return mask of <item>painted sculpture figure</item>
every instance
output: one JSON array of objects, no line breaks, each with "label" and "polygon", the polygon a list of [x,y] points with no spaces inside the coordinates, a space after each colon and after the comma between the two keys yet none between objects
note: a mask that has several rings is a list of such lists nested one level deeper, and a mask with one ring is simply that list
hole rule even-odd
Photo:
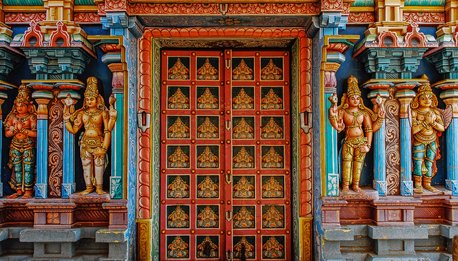
[{"label": "painted sculpture figure", "polygon": [[351,182],[352,188],[355,192],[361,192],[359,185],[364,159],[371,147],[373,132],[377,131],[381,127],[385,115],[385,111],[380,97],[375,98],[374,111],[371,110],[364,105],[362,100],[357,78],[351,75],[348,80],[348,90],[343,96],[339,108],[337,105],[337,95],[330,96],[331,105],[329,112],[329,119],[332,126],[339,132],[345,130],[345,137],[342,149],[342,193],[348,193]]},{"label": "painted sculpture figure", "polygon": [[13,137],[11,141],[8,166],[12,169],[12,174],[9,183],[11,188],[17,192],[7,197],[9,198],[17,198],[21,196],[24,198],[33,198],[34,177],[35,153],[35,148],[37,133],[37,121],[36,110],[32,102],[29,88],[25,85],[21,85],[18,90],[18,94],[14,102],[13,109],[8,115],[5,121],[5,137]]},{"label": "painted sculpture figure", "polygon": [[437,170],[436,165],[436,160],[439,155],[438,152],[439,146],[438,137],[439,133],[444,132],[445,128],[444,121],[441,114],[441,110],[437,109],[438,101],[436,96],[432,91],[429,83],[425,83],[420,86],[416,95],[411,104],[412,114],[413,155],[414,193],[423,193],[423,188],[434,193],[440,192],[437,189],[431,186],[431,181]]},{"label": "painted sculpture figure", "polygon": [[98,91],[98,80],[94,77],[87,78],[87,86],[84,95],[83,107],[75,112],[73,106],[76,101],[69,96],[64,100],[64,120],[66,129],[72,134],[76,134],[83,125],[84,131],[80,140],[80,152],[86,189],[79,194],[85,195],[94,191],[94,187],[97,194],[106,194],[103,190],[103,176],[106,164],[107,164],[106,153],[111,141],[111,132],[115,124],[117,116],[117,112],[114,108],[115,99],[113,95],[109,99],[110,106],[109,111],[106,107],[103,98]]}]

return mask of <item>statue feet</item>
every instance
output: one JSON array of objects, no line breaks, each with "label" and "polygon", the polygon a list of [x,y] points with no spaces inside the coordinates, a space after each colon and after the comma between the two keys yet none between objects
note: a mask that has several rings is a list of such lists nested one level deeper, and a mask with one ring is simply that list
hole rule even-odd
[{"label": "statue feet", "polygon": [[108,193],[104,191],[103,192],[102,185],[97,185],[96,189],[96,193],[99,195],[102,195]]},{"label": "statue feet", "polygon": [[85,190],[80,192],[79,194],[82,195],[86,195],[92,193],[94,191],[94,187],[91,185],[92,186],[87,186]]},{"label": "statue feet", "polygon": [[432,178],[430,177],[424,176],[423,179],[423,187],[427,190],[433,193],[438,193],[441,192],[437,189],[431,186],[431,182]]},{"label": "statue feet", "polygon": [[26,190],[22,198],[25,199],[33,198],[33,190]]},{"label": "statue feet", "polygon": [[419,194],[423,194],[422,180],[422,176],[418,176],[414,175],[414,193]]},{"label": "statue feet", "polygon": [[363,193],[362,189],[358,186],[360,185],[352,185],[352,190],[356,192],[357,193]]},{"label": "statue feet", "polygon": [[6,197],[9,199],[15,199],[23,195],[23,191],[21,189],[17,189],[16,193],[12,194]]}]

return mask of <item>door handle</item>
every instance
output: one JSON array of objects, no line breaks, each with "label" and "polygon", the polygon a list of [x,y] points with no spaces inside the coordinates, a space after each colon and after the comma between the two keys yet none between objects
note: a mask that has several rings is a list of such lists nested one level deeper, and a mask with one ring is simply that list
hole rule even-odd
[{"label": "door handle", "polygon": [[226,214],[226,219],[229,223],[232,219],[233,217],[233,212],[231,211],[226,211],[225,216]]},{"label": "door handle", "polygon": [[231,184],[231,175],[232,174],[228,173],[225,175],[225,179],[227,184]]},{"label": "door handle", "polygon": [[231,120],[226,120],[225,124],[226,126],[225,125],[226,129],[226,130],[230,130],[231,128]]},{"label": "door handle", "polygon": [[230,250],[228,250],[226,254],[226,260],[228,261],[232,261],[233,259],[233,252]]}]

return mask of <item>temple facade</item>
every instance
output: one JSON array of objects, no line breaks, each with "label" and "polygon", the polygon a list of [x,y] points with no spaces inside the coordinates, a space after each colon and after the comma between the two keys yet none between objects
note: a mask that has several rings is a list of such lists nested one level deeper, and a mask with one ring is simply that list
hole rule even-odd
[{"label": "temple facade", "polygon": [[0,260],[458,260],[458,3],[454,0],[267,0],[198,1],[184,0],[2,0],[0,9]]}]

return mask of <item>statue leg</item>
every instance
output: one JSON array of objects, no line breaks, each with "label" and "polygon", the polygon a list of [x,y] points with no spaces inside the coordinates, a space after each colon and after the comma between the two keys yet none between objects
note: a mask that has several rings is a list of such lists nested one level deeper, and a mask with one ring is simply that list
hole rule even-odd
[{"label": "statue leg", "polygon": [[422,181],[422,177],[425,170],[424,162],[425,152],[425,145],[423,144],[413,145],[413,168],[414,188],[414,192],[419,194],[423,193]]},{"label": "statue leg", "polygon": [[360,151],[359,149],[355,149],[354,156],[353,169],[353,173],[352,177],[353,177],[352,185],[352,189],[356,192],[361,192],[361,188],[359,186],[360,178],[364,161],[366,153]]},{"label": "statue leg", "polygon": [[353,156],[354,148],[345,143],[344,142],[342,149],[342,193],[347,193],[349,190],[349,188],[351,177],[352,160]]},{"label": "statue leg", "polygon": [[15,149],[11,149],[9,154],[11,163],[12,163],[15,177],[14,185],[16,190],[16,193],[9,196],[6,198],[16,198],[20,196],[22,196],[24,191],[22,186],[23,180],[23,172],[22,156],[19,150]]},{"label": "statue leg", "polygon": [[35,153],[33,149],[28,149],[23,152],[22,158],[23,156],[23,166],[24,170],[23,173],[25,192],[23,198],[32,198],[33,196],[33,185],[34,180],[33,165],[35,161]]},{"label": "statue leg", "polygon": [[81,154],[81,160],[83,169],[84,179],[85,180],[86,188],[84,191],[80,192],[81,195],[86,195],[94,191],[94,187],[92,182],[93,160],[93,156],[87,151],[83,149],[80,150]]},{"label": "statue leg", "polygon": [[105,157],[103,156],[96,156],[95,158],[94,156],[95,167],[95,171],[96,189],[96,193],[100,195],[105,194],[107,193],[104,191],[103,190],[103,177],[105,166]]},{"label": "statue leg", "polygon": [[440,191],[430,185],[432,184],[431,183],[433,171],[433,164],[435,160],[436,156],[437,149],[436,142],[432,142],[426,146],[426,156],[424,162],[426,168],[426,172],[424,176],[423,177],[423,186],[425,189],[435,193],[439,192]]}]

